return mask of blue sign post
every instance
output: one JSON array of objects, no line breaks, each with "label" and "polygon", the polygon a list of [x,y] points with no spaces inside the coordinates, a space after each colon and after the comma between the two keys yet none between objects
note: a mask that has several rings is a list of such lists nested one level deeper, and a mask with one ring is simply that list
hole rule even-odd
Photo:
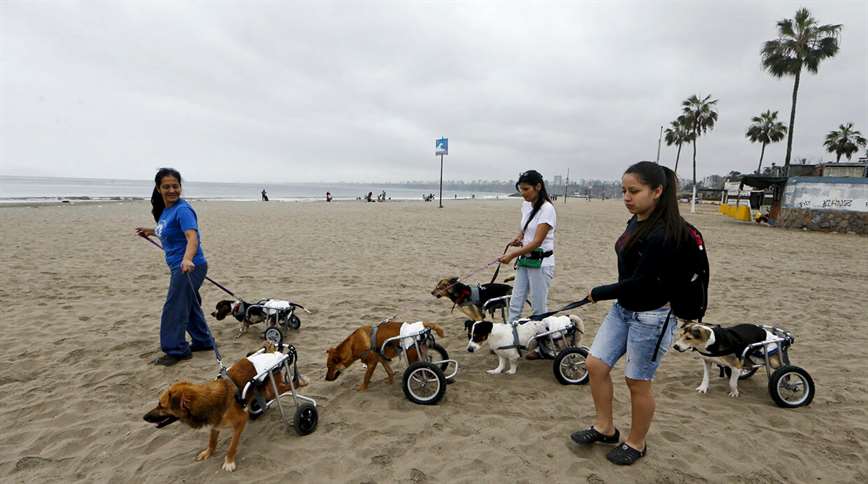
[{"label": "blue sign post", "polygon": [[444,137],[440,137],[442,138],[435,140],[435,155],[440,155],[440,197],[439,208],[443,208],[442,201],[442,190],[443,168],[443,159],[444,155],[448,155],[448,139]]}]

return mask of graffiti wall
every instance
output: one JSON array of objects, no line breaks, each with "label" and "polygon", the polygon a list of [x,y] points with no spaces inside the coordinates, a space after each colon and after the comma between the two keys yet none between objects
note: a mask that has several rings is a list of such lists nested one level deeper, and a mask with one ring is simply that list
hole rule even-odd
[{"label": "graffiti wall", "polygon": [[794,177],[788,180],[784,193],[783,204],[783,209],[822,210],[868,212],[868,178],[799,177]]}]

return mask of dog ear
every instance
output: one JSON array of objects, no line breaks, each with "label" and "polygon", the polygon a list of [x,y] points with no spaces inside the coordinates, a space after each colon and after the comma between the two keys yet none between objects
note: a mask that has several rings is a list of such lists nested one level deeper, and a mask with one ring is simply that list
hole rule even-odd
[{"label": "dog ear", "polygon": [[180,408],[185,411],[190,412],[192,405],[193,395],[189,392],[181,391],[180,396]]},{"label": "dog ear", "polygon": [[690,333],[692,337],[697,338],[701,338],[702,336],[702,332],[701,328],[694,326],[690,328]]}]

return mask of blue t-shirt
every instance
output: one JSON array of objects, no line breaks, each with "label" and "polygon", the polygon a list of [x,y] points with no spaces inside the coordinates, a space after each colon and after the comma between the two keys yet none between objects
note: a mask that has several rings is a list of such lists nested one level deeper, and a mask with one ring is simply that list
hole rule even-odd
[{"label": "blue t-shirt", "polygon": [[201,246],[201,237],[199,233],[196,214],[190,205],[184,199],[180,199],[170,207],[164,209],[155,228],[155,234],[161,239],[167,265],[172,269],[179,268],[185,252],[187,243],[185,232],[191,229],[196,230],[199,237],[197,250],[192,262],[197,265],[206,263]]}]

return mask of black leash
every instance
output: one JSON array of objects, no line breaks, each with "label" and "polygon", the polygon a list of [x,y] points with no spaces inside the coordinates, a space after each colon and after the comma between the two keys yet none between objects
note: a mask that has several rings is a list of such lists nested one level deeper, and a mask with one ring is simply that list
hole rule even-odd
[{"label": "black leash", "polygon": [[565,311],[577,308],[587,304],[591,302],[586,296],[584,299],[570,303],[561,308],[557,310],[545,313],[533,315],[528,319],[535,321],[539,321],[545,318],[556,314]]},{"label": "black leash", "polygon": [[[494,283],[499,273],[502,263],[501,263],[498,258],[498,264],[493,276],[489,284],[490,284]],[[506,245],[506,246],[502,254],[503,255],[505,255],[512,243],[511,242]]]},{"label": "black leash", "polygon": [[[226,287],[207,276],[204,278],[231,296],[243,302],[245,301]],[[157,247],[162,250],[163,249],[161,245],[147,236],[141,236],[146,240]]]}]

